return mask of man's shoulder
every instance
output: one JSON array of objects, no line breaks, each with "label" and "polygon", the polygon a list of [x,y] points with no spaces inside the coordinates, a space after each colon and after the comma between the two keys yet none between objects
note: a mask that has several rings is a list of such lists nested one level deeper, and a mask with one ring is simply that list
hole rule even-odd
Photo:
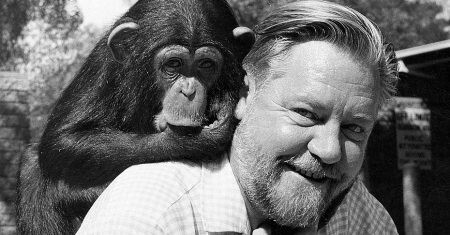
[{"label": "man's shoulder", "polygon": [[122,178],[130,178],[135,180],[144,181],[147,183],[153,182],[160,186],[163,184],[179,184],[183,189],[187,190],[200,181],[202,164],[189,161],[172,161],[168,162],[151,163],[136,165],[132,166],[128,168],[117,177],[114,181],[118,181]]},{"label": "man's shoulder", "polygon": [[[165,162],[136,165],[127,169],[118,176],[105,190],[95,204],[102,202],[108,204],[124,205],[127,207],[151,209],[154,212],[159,211],[161,213],[182,197],[198,184],[201,180],[201,164],[198,164],[186,161],[180,162]],[[136,205],[126,205],[120,200],[126,200]],[[104,202],[114,200],[117,202]]]},{"label": "man's shoulder", "polygon": [[185,161],[187,162],[167,162],[137,165],[130,167],[120,174],[105,190],[100,196],[91,208],[84,221],[80,231],[90,233],[93,231],[106,234],[110,231],[125,231],[140,234],[153,233],[160,230],[161,220],[165,218],[168,213],[178,208],[184,210],[185,204],[189,202],[189,193],[198,185],[201,180],[201,164],[197,164]]},{"label": "man's shoulder", "polygon": [[362,231],[379,234],[398,234],[394,223],[388,212],[380,202],[372,195],[361,181],[357,180],[346,197],[346,202],[348,210],[348,222],[350,231],[357,229],[358,231]]},{"label": "man's shoulder", "polygon": [[187,161],[174,161],[172,162],[150,163],[137,165],[130,167],[120,174],[108,187],[104,192],[119,190],[123,192],[124,190],[128,192],[128,197],[135,195],[141,197],[146,197],[146,200],[151,201],[158,201],[161,206],[172,203],[188,192],[197,185],[198,185],[201,180],[201,163],[195,163]]}]

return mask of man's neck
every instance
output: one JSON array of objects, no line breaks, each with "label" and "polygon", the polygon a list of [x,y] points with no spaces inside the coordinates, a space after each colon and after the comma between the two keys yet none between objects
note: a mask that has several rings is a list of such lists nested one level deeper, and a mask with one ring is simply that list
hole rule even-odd
[{"label": "man's neck", "polygon": [[240,186],[242,196],[243,196],[246,207],[247,213],[249,219],[250,225],[252,229],[253,230],[261,226],[265,219],[258,211],[253,208],[247,198],[243,192],[241,187],[239,183],[239,188]]},{"label": "man's neck", "polygon": [[236,181],[237,182],[243,199],[246,207],[247,214],[252,231],[253,230],[259,227],[263,222],[265,220],[261,213],[254,209],[251,205],[251,204],[247,198],[246,194],[244,192],[239,179],[236,175],[236,170],[233,166],[232,161],[232,157],[236,150],[235,150],[232,146],[228,152],[228,158],[230,162],[231,168],[235,177]]}]

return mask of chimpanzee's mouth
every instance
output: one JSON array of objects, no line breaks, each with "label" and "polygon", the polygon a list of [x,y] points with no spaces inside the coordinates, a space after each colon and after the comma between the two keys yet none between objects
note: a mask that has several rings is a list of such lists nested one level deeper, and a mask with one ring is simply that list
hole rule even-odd
[{"label": "chimpanzee's mouth", "polygon": [[158,131],[162,132],[168,127],[172,129],[180,132],[184,132],[189,133],[187,132],[195,133],[202,129],[206,129],[211,130],[216,128],[220,126],[224,122],[229,118],[227,117],[216,117],[216,115],[211,115],[211,118],[203,118],[204,121],[193,121],[189,119],[185,120],[167,120],[162,116],[157,116],[155,119],[155,125]]},{"label": "chimpanzee's mouth", "polygon": [[206,125],[203,125],[203,128],[208,129],[213,129],[218,127],[222,122],[222,120],[216,119],[215,120],[209,121],[204,124]]},{"label": "chimpanzee's mouth", "polygon": [[222,106],[216,105],[212,108],[209,104],[203,112],[181,110],[171,109],[164,110],[159,114],[155,116],[154,121],[154,125],[157,131],[161,132],[165,131],[168,126],[172,129],[179,129],[183,131],[192,131],[194,134],[198,129],[213,130],[219,127],[230,120],[232,114],[226,110],[228,110],[226,105]]},{"label": "chimpanzee's mouth", "polygon": [[[184,135],[193,135],[197,134],[203,130],[204,129],[211,130],[216,128],[225,120],[220,120],[216,119],[218,120],[214,120],[211,122],[206,122],[202,125],[174,125],[168,122],[167,123],[163,130],[161,127],[160,131],[163,131],[168,127],[173,131],[179,134]],[[221,118],[224,119],[226,118]]]}]

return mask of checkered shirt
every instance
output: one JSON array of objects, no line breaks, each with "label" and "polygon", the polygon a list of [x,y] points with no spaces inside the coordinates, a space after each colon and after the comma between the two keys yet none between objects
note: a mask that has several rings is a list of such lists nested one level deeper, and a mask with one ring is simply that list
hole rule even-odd
[{"label": "checkered shirt", "polygon": [[[85,218],[81,227],[77,234],[198,234],[219,233],[251,234],[250,226],[246,211],[245,204],[229,164],[228,158],[224,156],[223,161],[219,162],[196,164],[188,162],[169,162],[132,166],[117,177],[97,200]],[[390,216],[380,203],[369,193],[359,179],[352,187],[326,226],[321,230],[319,234],[397,234],[395,226]]]},{"label": "checkered shirt", "polygon": [[345,197],[342,203],[340,204],[335,213],[326,226],[326,234],[340,235],[355,234],[355,235],[364,234],[370,234],[385,235],[398,234],[396,227],[392,219],[386,210],[378,200],[370,194],[364,185],[361,180],[357,179]]},{"label": "checkered shirt", "polygon": [[188,162],[169,162],[138,165],[130,167],[115,179],[101,195],[90,210],[84,220],[82,225],[77,234],[202,234],[226,232],[241,234],[252,234],[247,216],[245,204],[238,185],[226,157],[224,161],[212,163],[205,163],[198,165]]}]

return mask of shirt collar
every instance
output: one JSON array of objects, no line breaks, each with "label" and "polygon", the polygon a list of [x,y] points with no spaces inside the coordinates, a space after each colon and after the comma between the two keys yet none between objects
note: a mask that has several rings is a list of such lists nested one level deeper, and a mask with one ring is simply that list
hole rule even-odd
[{"label": "shirt collar", "polygon": [[238,185],[231,168],[227,155],[225,153],[220,161],[204,163],[202,165],[202,201],[203,205],[202,212],[205,231],[213,233],[232,232],[246,234],[251,234],[251,229],[247,214],[245,203]]}]

